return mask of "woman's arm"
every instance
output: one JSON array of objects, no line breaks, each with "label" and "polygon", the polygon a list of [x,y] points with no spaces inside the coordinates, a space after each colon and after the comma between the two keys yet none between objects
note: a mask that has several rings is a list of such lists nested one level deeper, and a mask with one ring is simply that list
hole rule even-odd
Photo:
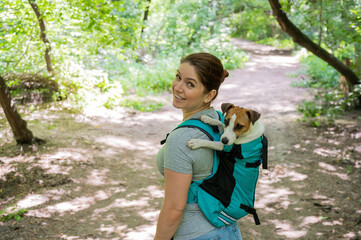
[{"label": "woman's arm", "polygon": [[157,230],[155,240],[170,240],[176,231],[182,219],[184,209],[187,201],[187,197],[189,188],[192,181],[192,174],[185,174],[176,172],[166,168],[164,169],[165,185],[165,195],[163,205],[159,217],[157,226]]}]

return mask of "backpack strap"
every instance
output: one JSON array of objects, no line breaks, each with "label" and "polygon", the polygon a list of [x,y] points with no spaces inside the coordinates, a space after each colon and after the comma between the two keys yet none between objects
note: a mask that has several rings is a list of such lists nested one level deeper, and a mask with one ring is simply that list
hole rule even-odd
[{"label": "backpack strap", "polygon": [[[202,122],[199,118],[192,118],[194,119],[189,119],[183,122],[174,129],[173,131],[180,128],[195,128],[199,130],[203,133],[212,141],[219,141],[220,139],[220,134],[218,130],[218,127],[213,127],[207,124]],[[202,180],[198,181],[192,181],[188,194],[187,201],[187,203],[194,203],[198,202],[198,196],[197,192],[199,187],[199,185],[204,181]],[[211,175],[206,178],[206,179],[210,178],[216,173],[219,163],[219,159],[218,155],[214,149],[214,155],[212,171]],[[218,111],[217,110],[218,116],[220,121],[224,121],[223,115]],[[166,138],[160,142],[162,144],[166,143],[166,141],[170,133],[168,133]]]},{"label": "backpack strap", "polygon": [[[203,132],[212,142],[214,139],[214,132],[212,126],[210,126],[202,122],[200,119],[196,118],[191,118],[193,119],[189,119],[183,122],[174,129],[173,128],[172,132],[180,128],[196,128]],[[160,142],[161,145],[165,144],[168,137],[170,133],[169,133],[165,136],[167,137]],[[218,132],[218,129],[217,130]]]},{"label": "backpack strap", "polygon": [[254,219],[256,225],[260,225],[260,221],[257,214],[256,209],[250,207],[243,204],[242,205],[241,203],[240,208],[244,210],[248,213],[253,215]]},{"label": "backpack strap", "polygon": [[218,134],[214,132],[212,127],[210,125],[203,123],[200,119],[194,118],[195,119],[190,119],[185,121],[178,126],[173,131],[180,128],[196,128],[200,130],[202,132],[213,142],[216,137],[217,139],[216,134]]},{"label": "backpack strap", "polygon": [[261,158],[260,160],[257,161],[252,163],[246,163],[245,167],[248,168],[256,168],[260,166],[262,162]]},{"label": "backpack strap", "polygon": [[268,169],[268,140],[266,136],[264,134],[262,137],[262,145],[263,145],[262,149],[262,153],[261,157],[262,161],[262,168],[264,169]]},{"label": "backpack strap", "polygon": [[166,138],[160,141],[160,145],[161,145],[165,144],[168,137],[170,133],[169,132],[166,136]]},{"label": "backpack strap", "polygon": [[[180,128],[196,128],[203,132],[204,134],[208,136],[208,138],[212,141],[219,140],[219,131],[217,126],[211,126],[207,124],[202,122],[199,118],[192,118],[183,122],[176,127],[176,128],[171,131],[173,131]],[[224,117],[223,116],[219,111],[217,111],[219,120],[223,122]],[[160,142],[161,145],[165,144],[168,137],[170,133],[169,133],[165,136],[167,137]]]},{"label": "backpack strap", "polygon": [[269,168],[268,167],[268,140],[266,136],[264,135],[262,135],[261,138],[262,138],[261,143],[262,141],[262,150],[261,157],[258,161],[251,163],[246,163],[245,167],[246,166],[248,168],[256,168],[260,166],[262,163],[262,168],[265,169]]}]

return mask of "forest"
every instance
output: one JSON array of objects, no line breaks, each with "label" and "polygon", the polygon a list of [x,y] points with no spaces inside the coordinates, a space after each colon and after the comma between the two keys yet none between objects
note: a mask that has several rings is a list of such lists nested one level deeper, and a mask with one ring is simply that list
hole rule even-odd
[{"label": "forest", "polygon": [[182,120],[179,110],[172,107],[171,85],[181,58],[193,52],[209,52],[218,57],[230,74],[213,105],[217,110],[223,101],[260,110],[270,143],[269,149],[270,169],[261,171],[256,196],[256,205],[262,222],[262,226],[253,226],[252,218],[248,216],[238,221],[244,239],[361,239],[361,184],[361,0],[162,0],[62,0],[1,0],[0,7],[0,239],[153,239],[164,192],[164,182],[156,167],[155,158],[160,148],[159,141]]}]

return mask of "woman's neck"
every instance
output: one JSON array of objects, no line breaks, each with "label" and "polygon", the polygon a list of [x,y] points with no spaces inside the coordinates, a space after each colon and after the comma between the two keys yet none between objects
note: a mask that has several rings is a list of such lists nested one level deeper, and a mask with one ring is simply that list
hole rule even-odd
[{"label": "woman's neck", "polygon": [[182,112],[183,110],[183,121],[185,121],[189,119],[189,118],[195,114],[204,110],[210,109],[211,108],[210,105],[206,105],[202,107],[197,109],[198,110],[191,111],[187,111],[183,109]]}]

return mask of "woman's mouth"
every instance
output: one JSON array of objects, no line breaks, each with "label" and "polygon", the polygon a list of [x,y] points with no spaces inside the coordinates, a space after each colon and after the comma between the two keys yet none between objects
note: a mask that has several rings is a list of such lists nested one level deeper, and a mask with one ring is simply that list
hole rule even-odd
[{"label": "woman's mouth", "polygon": [[185,100],[185,98],[183,98],[176,94],[174,94],[174,97],[179,100]]}]

